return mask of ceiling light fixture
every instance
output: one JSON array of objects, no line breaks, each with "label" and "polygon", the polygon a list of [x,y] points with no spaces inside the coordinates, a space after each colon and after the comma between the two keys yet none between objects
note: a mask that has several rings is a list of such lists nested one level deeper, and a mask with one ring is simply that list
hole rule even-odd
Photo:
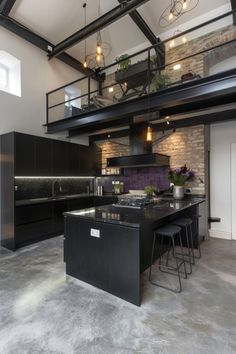
[{"label": "ceiling light fixture", "polygon": [[[109,55],[111,51],[111,46],[108,42],[103,42],[101,33],[100,29],[97,33],[96,44],[96,51],[86,55],[86,59],[84,63],[84,67],[88,67],[92,69],[98,69],[105,66],[105,57]],[[101,16],[101,13],[100,0],[98,2],[98,18],[102,17]],[[85,51],[86,49],[86,39],[85,41]],[[86,19],[86,11],[85,13],[85,21]],[[86,4],[84,4],[83,7],[85,6],[86,9]]]},{"label": "ceiling light fixture", "polygon": [[170,0],[170,3],[165,9],[161,15],[159,19],[159,23],[160,27],[166,27],[172,24],[184,14],[191,11],[196,8],[199,2],[199,0]]}]

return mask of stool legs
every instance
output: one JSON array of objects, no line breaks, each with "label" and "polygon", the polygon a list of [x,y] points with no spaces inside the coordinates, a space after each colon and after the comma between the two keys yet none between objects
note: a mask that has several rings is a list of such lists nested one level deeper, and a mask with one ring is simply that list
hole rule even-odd
[{"label": "stool legs", "polygon": [[[185,277],[186,279],[187,277],[185,263],[185,259],[181,259],[181,262],[178,262],[179,258],[175,256],[176,267],[177,268],[162,264],[163,244],[163,240],[164,236],[160,234],[154,233],[152,248],[151,259],[151,263],[149,271],[149,281],[154,285],[171,291],[175,293],[180,293],[182,290],[182,286],[180,272],[180,268],[184,263]],[[159,249],[159,263],[158,265],[159,269],[163,268],[166,270],[161,270],[172,275],[177,275],[178,277],[178,281],[179,285],[178,288],[174,289],[171,288],[152,281],[151,277],[152,273],[152,267],[154,259],[155,247],[157,237],[158,235],[161,239],[161,243]],[[173,236],[169,236],[169,240],[168,251],[171,246],[172,246],[175,254],[176,254],[176,250],[174,236],[176,235],[171,235]],[[182,247],[181,235],[180,234],[178,235],[180,240],[181,246]],[[178,273],[176,274],[167,271],[169,270],[175,271]]]}]

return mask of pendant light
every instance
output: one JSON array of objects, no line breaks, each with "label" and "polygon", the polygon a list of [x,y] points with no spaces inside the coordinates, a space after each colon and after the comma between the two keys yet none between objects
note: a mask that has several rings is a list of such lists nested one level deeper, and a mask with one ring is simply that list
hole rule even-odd
[{"label": "pendant light", "polygon": [[152,129],[150,125],[150,122],[147,127],[146,138],[146,142],[152,142],[153,138],[153,133]]},{"label": "pendant light", "polygon": [[[85,38],[84,45],[84,62],[83,64],[84,68],[87,68],[88,64],[87,63],[87,43]],[[86,25],[87,20],[86,15],[86,8],[87,4],[85,3],[83,4],[84,14],[84,28]]]},{"label": "pendant light", "polygon": [[[101,57],[103,56],[101,43],[102,43],[101,33],[100,30],[97,32],[97,36],[96,51],[96,58],[97,62],[100,62],[101,61]],[[98,2],[98,17],[99,19],[101,15],[100,0]]]}]

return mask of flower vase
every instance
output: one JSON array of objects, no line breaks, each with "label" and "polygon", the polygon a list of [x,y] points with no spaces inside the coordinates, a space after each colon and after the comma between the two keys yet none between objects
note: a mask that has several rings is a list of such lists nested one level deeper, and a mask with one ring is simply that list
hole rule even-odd
[{"label": "flower vase", "polygon": [[174,185],[173,190],[173,195],[174,199],[179,200],[183,199],[184,197],[184,186],[178,186]]}]

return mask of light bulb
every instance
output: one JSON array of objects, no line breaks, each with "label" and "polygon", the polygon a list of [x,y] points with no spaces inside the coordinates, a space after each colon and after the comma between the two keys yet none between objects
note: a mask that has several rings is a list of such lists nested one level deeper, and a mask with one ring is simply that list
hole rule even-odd
[{"label": "light bulb", "polygon": [[173,15],[172,10],[169,15],[169,20],[172,20],[173,19]]},{"label": "light bulb", "polygon": [[152,142],[152,129],[149,125],[147,128],[146,141],[148,142]]},{"label": "light bulb", "polygon": [[96,59],[98,63],[101,59],[101,55],[99,54],[97,54]]},{"label": "light bulb", "polygon": [[100,44],[97,44],[97,54],[101,54],[102,53],[102,49]]},{"label": "light bulb", "polygon": [[86,59],[83,64],[84,68],[87,68],[87,64]]},{"label": "light bulb", "polygon": [[176,41],[172,40],[169,45],[170,48],[173,48],[175,44],[175,42]]},{"label": "light bulb", "polygon": [[185,0],[183,0],[183,10],[186,10],[187,6],[187,1]]},{"label": "light bulb", "polygon": [[188,41],[187,40],[186,36],[184,36],[182,37],[182,41],[184,44]]},{"label": "light bulb", "polygon": [[109,87],[109,92],[113,92],[114,90],[114,88],[113,87]]}]

